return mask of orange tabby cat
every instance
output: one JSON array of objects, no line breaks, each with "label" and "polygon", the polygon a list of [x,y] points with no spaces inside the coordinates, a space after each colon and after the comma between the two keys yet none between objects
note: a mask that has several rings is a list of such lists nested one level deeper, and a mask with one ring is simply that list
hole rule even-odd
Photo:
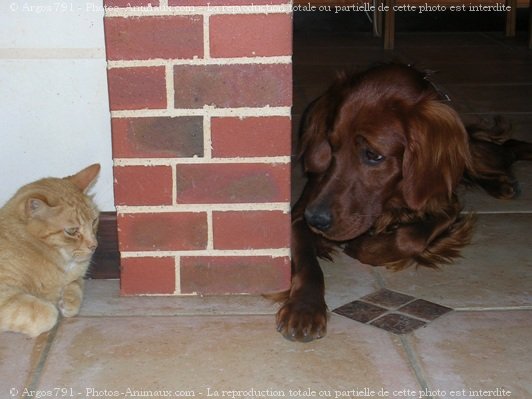
[{"label": "orange tabby cat", "polygon": [[97,244],[95,235],[98,222],[98,212],[92,201],[85,193],[97,176],[101,167],[95,163],[74,175],[62,179],[56,178],[46,178],[24,186],[0,209],[0,331],[10,331],[23,333],[33,337],[49,330],[56,324],[60,312],[65,317],[75,316],[79,311],[83,293],[83,277],[87,270]]}]

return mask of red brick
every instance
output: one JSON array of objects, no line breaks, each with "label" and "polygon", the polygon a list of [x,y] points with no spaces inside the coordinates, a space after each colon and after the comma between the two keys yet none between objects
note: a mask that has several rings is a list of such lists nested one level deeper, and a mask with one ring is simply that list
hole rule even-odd
[{"label": "red brick", "polygon": [[195,213],[181,212],[183,213],[167,213],[119,214],[118,221],[119,246],[120,252],[129,251],[153,251],[194,250],[205,249],[207,244],[207,218],[205,212]]},{"label": "red brick", "polygon": [[172,168],[168,166],[124,166],[114,168],[114,174],[115,182],[114,186],[115,204],[118,205],[172,205]]},{"label": "red brick", "polygon": [[191,164],[187,165],[177,165],[177,203],[199,204],[204,203],[250,203],[273,202],[287,202],[290,198],[290,169],[288,164]]},{"label": "red brick", "polygon": [[291,64],[239,64],[237,65],[178,65],[174,67],[175,108],[201,108],[205,105],[213,105],[219,107],[248,107],[279,106],[291,106],[292,95]]},{"label": "red brick", "polygon": [[120,17],[108,17],[104,19],[105,27],[107,60],[140,60],[157,58],[166,59],[191,59],[195,56],[203,58],[203,17],[197,16],[169,16],[135,17],[126,18]]},{"label": "red brick", "polygon": [[290,260],[286,257],[275,258],[269,257],[182,257],[180,269],[181,285],[181,292],[185,294],[189,293],[210,294],[262,294],[282,291],[289,288],[290,280]]},{"label": "red brick", "polygon": [[120,281],[121,291],[121,295],[163,294],[173,294],[175,291],[175,278],[176,274],[175,267],[175,259],[168,257],[158,258],[146,257],[140,258],[121,258],[121,277]]},{"label": "red brick", "polygon": [[134,68],[114,68],[108,70],[108,77],[109,99],[111,110],[154,109],[166,108],[166,92],[165,67],[136,67]]},{"label": "red brick", "polygon": [[267,56],[287,56],[292,54],[292,21],[291,14],[258,14],[240,15],[214,15],[209,19],[210,25],[210,53],[212,57],[244,57]]},{"label": "red brick", "polygon": [[147,7],[150,3],[152,7],[155,7],[159,5],[159,0],[104,0],[104,6],[107,7],[128,7],[126,8],[135,7],[140,7],[145,6]]},{"label": "red brick", "polygon": [[212,118],[211,123],[212,153],[213,157],[250,157],[273,156],[289,156],[291,153],[291,121],[289,117],[267,117],[233,118]]},{"label": "red brick", "polygon": [[113,158],[171,158],[203,156],[203,117],[190,116],[192,117],[157,117],[135,118],[112,118]]},{"label": "red brick", "polygon": [[290,214],[279,211],[231,211],[227,212],[213,212],[213,241],[215,249],[255,249],[278,248],[288,248],[290,245]]}]

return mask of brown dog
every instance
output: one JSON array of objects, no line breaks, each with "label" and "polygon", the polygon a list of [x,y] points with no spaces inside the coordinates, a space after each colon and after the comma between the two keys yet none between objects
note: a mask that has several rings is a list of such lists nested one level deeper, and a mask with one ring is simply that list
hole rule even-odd
[{"label": "brown dog", "polygon": [[464,176],[469,183],[481,185],[492,195],[503,198],[511,198],[517,194],[517,184],[510,171],[511,164],[518,159],[532,159],[532,145],[514,140],[504,140],[504,131],[498,124],[490,131],[473,126],[468,133],[457,113],[441,99],[438,91],[423,73],[404,65],[388,64],[378,66],[361,73],[342,77],[309,106],[303,119],[300,152],[308,180],[301,196],[292,211],[292,276],[291,289],[281,296],[283,303],[277,315],[278,330],[288,339],[306,342],[326,335],[327,309],[324,297],[324,279],[317,257],[330,259],[333,248],[340,245],[348,255],[370,265],[381,265],[398,270],[414,264],[433,267],[441,263],[449,263],[469,241],[472,233],[473,217],[463,213],[455,191]]}]

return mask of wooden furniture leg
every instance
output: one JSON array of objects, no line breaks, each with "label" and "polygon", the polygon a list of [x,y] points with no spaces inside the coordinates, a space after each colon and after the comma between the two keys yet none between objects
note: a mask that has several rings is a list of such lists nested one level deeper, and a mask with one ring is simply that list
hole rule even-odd
[{"label": "wooden furniture leg", "polygon": [[516,33],[516,24],[517,4],[517,0],[506,0],[506,5],[511,7],[510,11],[507,12],[506,17],[506,36],[509,37],[514,37]]},{"label": "wooden furniture leg", "polygon": [[395,12],[393,7],[395,6],[395,0],[385,0],[385,6],[386,12],[385,10],[384,33],[384,49],[389,50],[394,49],[395,33]]}]

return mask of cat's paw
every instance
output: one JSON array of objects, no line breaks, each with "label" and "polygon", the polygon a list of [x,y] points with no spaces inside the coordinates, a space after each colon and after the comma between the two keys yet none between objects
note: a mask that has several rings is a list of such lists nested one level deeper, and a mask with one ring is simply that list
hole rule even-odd
[{"label": "cat's paw", "polygon": [[20,332],[34,338],[52,329],[57,322],[59,315],[58,309],[52,304],[29,296],[19,309],[23,309],[25,311],[19,313],[6,328],[9,331]]},{"label": "cat's paw", "polygon": [[73,296],[69,297],[65,297],[63,296],[60,300],[58,304],[59,310],[60,308],[61,314],[65,317],[71,317],[76,316],[79,312],[81,304],[81,298]]}]

